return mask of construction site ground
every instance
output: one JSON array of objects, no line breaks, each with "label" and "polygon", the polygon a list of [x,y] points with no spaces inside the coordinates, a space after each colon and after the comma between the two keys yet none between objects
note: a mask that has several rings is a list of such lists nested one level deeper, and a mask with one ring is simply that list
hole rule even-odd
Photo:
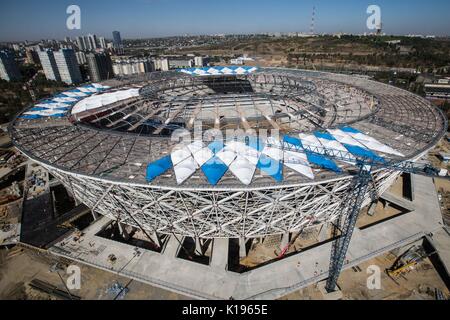
[{"label": "construction site ground", "polygon": [[[360,270],[356,271],[352,269],[345,270],[341,275],[338,284],[343,296],[342,299],[347,300],[434,300],[434,289],[438,288],[449,298],[449,291],[442,279],[428,258],[419,264],[415,269],[411,271],[403,278],[396,279],[396,282],[389,277],[384,269],[390,268],[394,262],[396,257],[390,253],[387,253],[358,265]],[[312,285],[301,290],[297,291],[282,298],[281,300],[319,300],[323,299],[323,295],[319,290],[317,285]],[[373,265],[379,266],[381,273],[381,289],[368,289],[367,284],[367,279],[370,274],[367,273],[367,268]]]},{"label": "construction site ground", "polygon": [[[399,279],[397,284],[386,276],[383,271],[391,266],[395,260],[395,255],[382,253],[358,264],[358,269],[350,268],[343,272],[339,282],[344,299],[434,299],[433,291],[436,287],[449,297],[449,293],[439,273],[427,259],[415,269],[406,275],[406,279]],[[0,299],[57,299],[28,286],[32,280],[41,280],[63,291],[64,287],[58,275],[49,271],[56,259],[64,259],[48,254],[37,254],[35,250],[25,249],[17,246],[10,250],[4,249],[0,250]],[[116,281],[128,289],[125,299],[186,299],[185,296],[154,287],[113,273],[76,262],[70,262],[81,267],[82,289],[72,293],[82,299],[107,300],[117,299],[117,295],[107,292]],[[297,268],[301,265],[308,274],[302,275],[303,279],[315,278],[326,273],[326,261],[328,253],[316,260],[308,259],[308,253],[312,254],[321,248],[329,246],[331,226],[324,229],[311,229],[298,238],[288,254],[303,248],[309,248],[303,260],[301,252],[298,258],[305,261],[305,266],[298,261]],[[415,177],[415,187],[423,191],[415,197],[414,205],[418,211],[406,216],[401,216],[399,221],[393,221],[394,225],[408,225],[408,232],[421,223],[429,223],[440,215],[437,205],[433,207],[432,181],[422,177]],[[258,266],[257,273],[251,275],[258,284],[256,275],[275,276],[265,268],[258,268],[265,263],[275,261],[280,249],[282,240],[280,236],[267,237],[264,241],[254,240],[248,257],[240,262],[251,268]],[[286,299],[322,299],[323,297],[316,285],[309,285],[288,295],[265,294],[264,298],[282,296]],[[382,272],[382,290],[368,290],[366,284],[368,274],[366,270],[369,265],[377,265]],[[366,212],[361,212],[361,219],[365,219],[364,224],[372,225],[384,220],[391,215],[399,215],[397,211],[393,210],[383,213],[383,204],[375,210],[375,216],[369,217]],[[389,191],[397,197],[402,197],[404,179],[399,179]],[[88,244],[95,240],[100,247],[103,242],[111,244],[111,242],[100,238],[92,238],[87,237],[83,243]],[[382,242],[386,240],[388,229],[394,227],[390,225],[383,224],[377,234],[385,230],[383,239],[378,240]],[[109,248],[112,253],[122,248],[121,254],[132,255],[123,251],[124,245],[115,244]],[[427,211],[432,210],[433,214],[422,222],[420,212],[424,212],[426,202]],[[359,237],[363,234],[371,235],[374,231],[361,230],[355,230],[355,237]],[[450,243],[448,235],[444,235],[444,241],[439,240],[442,246],[448,247]],[[355,258],[362,253],[355,251],[359,248],[357,242],[355,249],[350,248]],[[152,253],[147,251],[142,258],[144,264],[148,259]],[[280,263],[284,265],[290,262],[294,256],[282,260]],[[124,264],[123,269],[129,268],[132,258]],[[164,255],[158,257],[172,256],[167,247]],[[182,264],[182,260],[173,258],[169,261]],[[250,293],[234,291],[244,297]],[[186,267],[194,267],[191,262],[185,262]],[[100,258],[88,256],[98,263]],[[230,277],[238,279],[235,275],[225,272]],[[61,271],[64,280],[68,276]],[[430,230],[437,228],[433,223]],[[312,274],[310,269],[314,269],[316,273]],[[404,231],[402,227],[397,232]],[[386,209],[393,209],[392,205]],[[76,246],[83,246],[82,242]],[[420,230],[426,229],[423,225]]]},{"label": "construction site ground", "polygon": [[[11,250],[3,249],[0,250],[0,300],[58,300],[53,296],[30,287],[30,282],[34,279],[40,280],[59,288],[60,290],[65,291],[65,288],[57,273],[52,273],[50,270],[51,266],[57,261],[54,256],[29,249],[17,246]],[[81,290],[71,290],[72,294],[86,300],[112,300],[117,299],[117,295],[109,293],[108,289],[116,282],[129,289],[128,293],[124,296],[124,300],[183,300],[188,298],[178,294],[154,287],[92,267],[81,264],[71,263],[80,267],[81,271]],[[68,276],[63,272],[59,272],[65,281]]]},{"label": "construction site ground", "polygon": [[[358,271],[351,269],[345,270],[340,277],[338,284],[342,292],[344,300],[406,300],[434,300],[434,288],[440,289],[448,298],[450,293],[442,279],[428,258],[423,261],[403,278],[392,280],[384,271],[394,263],[396,256],[391,253],[387,253],[358,265]],[[65,289],[58,275],[50,271],[51,266],[57,261],[55,257],[22,247],[16,247],[10,250],[0,249],[0,300],[58,300],[53,296],[29,287],[30,280],[37,279],[48,283],[64,291]],[[80,264],[75,264],[80,267],[82,280],[81,290],[72,290],[71,293],[83,299],[94,300],[113,300],[118,298],[107,291],[116,281],[129,290],[123,299],[128,300],[185,300],[187,297],[132,280],[95,268]],[[316,283],[279,299],[282,300],[321,300],[323,297]],[[368,275],[367,268],[372,265],[377,265],[381,271],[381,289],[369,290],[366,284]],[[67,275],[60,271],[63,279],[67,279]]]}]

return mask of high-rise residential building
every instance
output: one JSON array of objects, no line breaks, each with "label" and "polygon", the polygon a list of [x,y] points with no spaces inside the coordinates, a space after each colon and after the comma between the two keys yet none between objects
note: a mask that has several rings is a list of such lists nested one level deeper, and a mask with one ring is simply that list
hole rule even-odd
[{"label": "high-rise residential building", "polygon": [[98,45],[98,41],[96,35],[89,34],[87,37],[88,43],[88,48],[90,51],[94,51],[99,47]]},{"label": "high-rise residential building", "polygon": [[99,37],[99,44],[101,49],[106,49],[107,47],[106,39],[103,37]]},{"label": "high-rise residential building", "polygon": [[14,54],[7,51],[0,51],[0,78],[4,80],[9,81],[19,80],[21,79],[21,75],[19,69],[15,60],[15,58]]},{"label": "high-rise residential building", "polygon": [[57,52],[54,52],[55,61],[62,81],[68,84],[76,84],[82,82],[82,78],[81,73],[79,68],[74,50],[70,49],[63,49]]},{"label": "high-rise residential building", "polygon": [[104,53],[90,53],[86,55],[86,56],[90,77],[92,82],[98,82],[112,78],[113,76],[112,62],[108,54]]},{"label": "high-rise residential building", "polygon": [[78,48],[80,51],[84,51],[87,50],[87,46],[85,40],[85,38],[83,37],[77,37],[76,39],[76,43],[78,47]]},{"label": "high-rise residential building", "polygon": [[[170,67],[175,69],[178,68],[185,68],[185,67],[189,68],[194,66],[194,59],[184,58],[182,59],[172,59],[169,61],[169,65]],[[165,71],[167,70],[162,70]]]},{"label": "high-rise residential building", "polygon": [[114,48],[118,54],[123,54],[123,45],[120,32],[118,31],[113,31],[112,36],[113,34],[113,44]]},{"label": "high-rise residential building", "polygon": [[169,71],[170,69],[169,60],[166,58],[158,58],[160,59],[156,59],[153,61],[154,63],[155,70],[162,71]]},{"label": "high-rise residential building", "polygon": [[195,57],[195,66],[198,67],[203,67],[204,65],[203,57],[199,56]]},{"label": "high-rise residential building", "polygon": [[166,58],[161,60],[161,71],[169,71],[170,69],[170,64],[168,59]]},{"label": "high-rise residential building", "polygon": [[86,54],[84,52],[80,51],[78,52],[76,52],[76,56],[77,62],[79,65],[83,65],[87,63]]},{"label": "high-rise residential building", "polygon": [[48,80],[61,81],[61,79],[55,59],[54,52],[51,50],[44,50],[38,52],[39,58],[46,77]]},{"label": "high-rise residential building", "polygon": [[123,76],[126,75],[141,74],[151,72],[155,70],[152,62],[148,59],[130,59],[128,60],[124,60],[116,61],[113,65],[113,71],[115,75]]},{"label": "high-rise residential building", "polygon": [[121,46],[122,44],[121,35],[119,31],[113,31],[112,36],[113,34],[113,43],[116,48]]},{"label": "high-rise residential building", "polygon": [[26,49],[26,62],[29,64],[39,64],[40,62],[38,53],[35,49],[34,47],[29,47],[27,48]]}]

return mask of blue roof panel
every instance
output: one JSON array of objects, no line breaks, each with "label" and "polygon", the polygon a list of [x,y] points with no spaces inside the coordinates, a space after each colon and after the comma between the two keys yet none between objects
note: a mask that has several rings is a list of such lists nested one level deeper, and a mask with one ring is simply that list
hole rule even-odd
[{"label": "blue roof panel", "polygon": [[324,156],[318,154],[307,152],[306,151],[307,157],[309,162],[318,166],[325,169],[333,171],[339,173],[343,171],[337,166],[335,162],[328,158]]},{"label": "blue roof panel", "polygon": [[361,133],[360,131],[351,127],[344,127],[340,129],[344,132],[352,133],[356,134]]},{"label": "blue roof panel", "polygon": [[216,185],[225,174],[228,170],[228,168],[218,157],[214,157],[204,164],[201,168],[206,177],[208,181],[211,185]]},{"label": "blue roof panel", "polygon": [[151,163],[147,166],[146,178],[148,182],[152,181],[157,177],[164,173],[172,167],[173,167],[171,157],[170,155],[165,157]]},{"label": "blue roof panel", "polygon": [[32,111],[45,111],[49,110],[48,108],[40,107],[35,107],[29,110]]},{"label": "blue roof panel", "polygon": [[285,135],[283,139],[285,143],[287,143],[291,144],[300,148],[304,148],[303,147],[301,140],[297,138]]},{"label": "blue roof panel", "polygon": [[385,160],[372,151],[358,146],[346,144],[343,144],[346,149],[352,154],[357,157],[359,157],[374,160],[374,161],[385,162]]},{"label": "blue roof panel", "polygon": [[334,140],[336,140],[330,133],[326,132],[321,132],[317,131],[313,133],[315,134],[314,135],[318,138],[320,138],[333,141]]},{"label": "blue roof panel", "polygon": [[36,119],[42,118],[42,116],[36,115],[29,115],[23,114],[25,115],[22,115],[18,118],[24,119],[29,119],[27,120]]},{"label": "blue roof panel", "polygon": [[222,141],[216,140],[207,146],[214,154],[216,154],[221,151],[224,147],[224,142]]},{"label": "blue roof panel", "polygon": [[283,180],[283,168],[281,162],[273,159],[263,154],[262,154],[256,167],[265,172],[278,182],[282,182]]},{"label": "blue roof panel", "polygon": [[248,137],[248,139],[246,141],[246,145],[247,145],[252,148],[257,150],[258,152],[262,152],[264,149],[265,145],[261,140],[256,137]]}]

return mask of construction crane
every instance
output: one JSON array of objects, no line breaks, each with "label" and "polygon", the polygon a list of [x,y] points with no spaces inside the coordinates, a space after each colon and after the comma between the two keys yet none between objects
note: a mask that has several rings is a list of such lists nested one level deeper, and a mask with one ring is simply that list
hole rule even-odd
[{"label": "construction crane", "polygon": [[[378,170],[383,169],[413,174],[424,175],[422,176],[444,178],[439,175],[440,170],[437,169],[428,164],[416,163],[399,159],[390,159],[378,156],[372,153],[356,152],[352,153],[340,150],[330,149],[324,147],[301,145],[294,145],[290,143],[284,142],[280,145],[266,145],[286,151],[305,153],[310,156],[318,156],[351,164],[358,169],[351,182],[349,191],[346,195],[342,202],[341,213],[334,225],[333,236],[337,237],[340,231],[340,236],[333,242],[330,261],[329,274],[325,288],[329,292],[335,291],[338,279],[344,264],[345,259],[357,220],[370,184],[373,180],[372,173]],[[285,159],[284,163],[301,163],[303,162],[290,159]],[[286,254],[288,247],[282,251],[282,254]]]}]

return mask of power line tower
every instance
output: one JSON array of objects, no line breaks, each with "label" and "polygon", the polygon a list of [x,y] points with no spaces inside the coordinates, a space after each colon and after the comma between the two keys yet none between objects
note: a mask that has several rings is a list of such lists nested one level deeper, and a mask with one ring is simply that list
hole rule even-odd
[{"label": "power line tower", "polygon": [[313,35],[314,35],[315,29],[315,21],[316,11],[316,7],[314,6],[313,8],[311,21],[310,30],[310,34]]}]

